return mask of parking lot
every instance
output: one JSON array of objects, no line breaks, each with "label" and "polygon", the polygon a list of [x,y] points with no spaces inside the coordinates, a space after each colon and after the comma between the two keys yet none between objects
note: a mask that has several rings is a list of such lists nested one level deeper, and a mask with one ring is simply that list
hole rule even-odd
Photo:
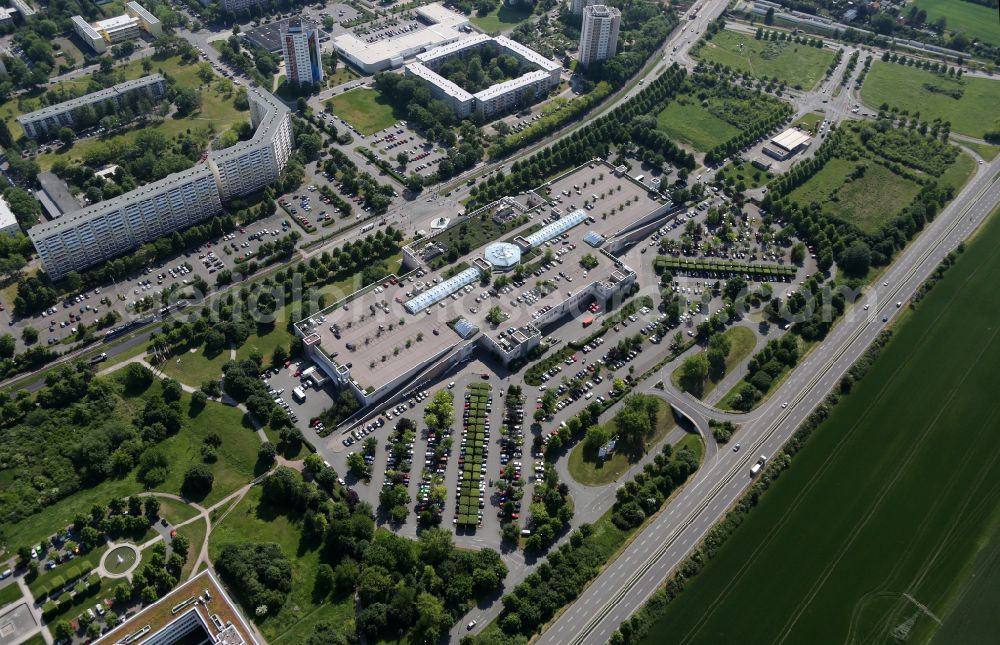
[{"label": "parking lot", "polygon": [[355,27],[352,31],[358,38],[367,43],[373,43],[398,37],[427,27],[409,13],[406,17],[394,17],[386,18]]},{"label": "parking lot", "polygon": [[[446,150],[437,147],[414,130],[407,127],[406,121],[401,121],[391,126],[373,134],[369,138],[368,144],[378,157],[386,160],[402,173],[408,174],[413,172],[426,177],[436,171],[438,163],[446,157]],[[409,158],[405,166],[399,165],[398,156],[404,152]]]}]

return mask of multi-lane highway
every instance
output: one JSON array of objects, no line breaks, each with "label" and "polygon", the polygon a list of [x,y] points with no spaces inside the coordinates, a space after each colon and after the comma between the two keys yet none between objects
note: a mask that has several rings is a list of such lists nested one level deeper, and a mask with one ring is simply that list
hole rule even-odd
[{"label": "multi-lane highway", "polygon": [[[749,467],[762,455],[773,456],[878,335],[899,312],[896,302],[905,304],[945,255],[971,234],[1000,201],[1000,159],[979,167],[977,174],[951,204],[906,249],[876,287],[862,297],[822,343],[808,355],[789,380],[743,425],[738,437],[744,448],[738,452],[720,451],[714,461],[705,463],[695,479],[542,635],[540,644],[605,643],[621,621],[634,613],[667,578],[750,485]],[[710,418],[717,415],[716,410],[687,397],[677,402],[688,412]],[[671,399],[674,395],[649,390]],[[871,304],[868,312],[862,310],[865,303]]]}]

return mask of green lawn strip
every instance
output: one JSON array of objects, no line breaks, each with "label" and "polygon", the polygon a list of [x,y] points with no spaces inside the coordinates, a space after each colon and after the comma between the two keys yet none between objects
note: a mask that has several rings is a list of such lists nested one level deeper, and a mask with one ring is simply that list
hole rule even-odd
[{"label": "green lawn strip", "polygon": [[931,25],[941,17],[946,19],[946,31],[963,33],[971,39],[981,40],[1000,47],[1000,23],[998,23],[997,9],[963,0],[915,0],[914,4],[917,8],[925,10],[927,14],[926,22]]},{"label": "green lawn strip", "polygon": [[961,152],[952,165],[938,178],[938,182],[943,186],[951,187],[956,195],[960,192],[969,179],[971,179],[975,172],[977,167],[977,162],[971,156],[964,152]]},{"label": "green lawn strip", "polygon": [[[730,349],[725,362],[725,375],[729,373],[750,356],[756,345],[757,339],[752,330],[741,326],[737,326],[729,329],[723,334],[730,343]],[[698,398],[703,400],[710,393],[714,390],[718,382],[708,378],[703,386],[702,392]],[[680,388],[680,376],[681,370],[680,366],[671,373],[671,381],[675,387]]]},{"label": "green lawn strip", "polygon": [[734,160],[719,171],[716,177],[718,179],[725,179],[732,177],[735,183],[743,182],[746,189],[752,189],[757,188],[769,182],[773,177],[772,173],[756,168],[750,163],[739,160]]},{"label": "green lawn strip", "polygon": [[[736,412],[743,412],[734,407],[734,403],[737,399],[739,387],[744,381],[741,380],[732,387],[719,401],[716,405],[718,409]],[[767,401],[774,392],[777,391],[783,382],[793,371],[789,366],[785,366],[784,370],[773,379],[770,389],[757,401],[753,407],[755,409]],[[815,341],[807,342],[797,337],[799,349],[799,365],[803,361],[808,352],[816,345]]]},{"label": "green lawn strip", "polygon": [[87,575],[92,571],[96,569],[107,550],[107,545],[99,545],[87,553],[77,556],[73,559],[59,565],[54,569],[46,571],[28,584],[29,590],[36,600],[41,600],[53,591],[74,580]]},{"label": "green lawn strip", "polygon": [[657,128],[676,140],[690,145],[702,152],[706,152],[738,135],[739,129],[708,111],[692,96],[685,96],[671,102],[657,115]]},{"label": "green lawn strip", "polygon": [[368,135],[383,129],[405,118],[405,114],[400,107],[394,106],[376,90],[366,89],[354,89],[331,98],[335,114],[350,123],[362,134]]},{"label": "green lawn strip", "polygon": [[[669,605],[645,642],[656,643],[669,639],[690,643],[749,642],[890,642],[894,628],[906,624],[909,642],[928,642],[939,625],[912,602],[911,597],[938,616],[948,616],[951,608],[976,599],[959,595],[966,580],[975,580],[977,556],[995,534],[1000,501],[1000,402],[994,394],[1000,389],[1000,373],[994,368],[1000,352],[996,322],[1000,312],[1000,300],[981,298],[1000,278],[1000,260],[994,252],[1000,240],[1000,219],[994,216],[956,264],[902,324],[865,377],[815,431],[793,461],[696,577],[687,579],[684,591]],[[993,577],[989,594],[995,599],[997,587]]]},{"label": "green lawn strip", "polygon": [[792,125],[815,132],[817,126],[825,117],[824,113],[816,112],[810,112],[797,119]]},{"label": "green lawn strip", "polygon": [[518,24],[529,18],[532,13],[531,7],[524,9],[519,6],[511,6],[505,2],[501,2],[485,16],[475,15],[470,16],[470,21],[486,33],[495,33]]},{"label": "green lawn strip", "polygon": [[189,548],[187,560],[182,570],[180,581],[186,580],[191,573],[195,562],[198,558],[204,539],[206,531],[206,522],[201,518],[177,529],[177,535],[187,537],[189,543]]},{"label": "green lawn strip", "polygon": [[[601,486],[616,480],[634,464],[624,452],[614,452],[611,458],[599,463],[590,459],[591,455],[585,455],[584,442],[578,442],[571,452],[569,457],[568,468],[571,476],[579,483],[589,486]],[[661,442],[675,425],[670,405],[660,399],[656,399],[659,405],[656,427],[653,436],[646,441],[647,450]],[[613,418],[609,423],[614,424]]]},{"label": "green lawn strip", "polygon": [[25,641],[22,642],[21,645],[47,645],[45,640],[43,636],[39,633],[34,635]]},{"label": "green lawn strip", "polygon": [[1000,146],[993,145],[986,143],[980,143],[961,140],[956,140],[955,143],[973,150],[987,162],[991,162],[1000,152]]},{"label": "green lawn strip", "polygon": [[739,71],[748,73],[756,77],[776,78],[793,87],[810,88],[820,80],[834,57],[834,51],[786,41],[757,40],[753,35],[724,30],[717,34],[698,51],[697,57],[709,63],[719,63]]},{"label": "green lawn strip", "polygon": [[183,502],[169,498],[159,497],[155,497],[160,504],[159,516],[167,518],[171,525],[177,525],[199,514],[193,507]]},{"label": "green lawn strip", "polygon": [[19,585],[14,580],[12,582],[0,589],[0,608],[23,599],[23,594]]},{"label": "green lawn strip", "polygon": [[213,561],[218,558],[224,545],[230,543],[257,542],[276,542],[291,560],[293,567],[291,592],[281,610],[257,623],[268,643],[281,639],[287,643],[301,642],[304,631],[302,623],[308,621],[310,625],[321,620],[334,619],[345,621],[344,627],[348,632],[353,618],[353,604],[347,613],[336,603],[314,603],[313,595],[316,573],[320,560],[321,545],[310,545],[303,542],[299,518],[292,518],[261,503],[262,488],[254,486],[227,517],[215,526],[210,537],[210,556]]},{"label": "green lawn strip", "polygon": [[279,432],[274,430],[267,425],[264,430],[268,440],[274,445],[279,448],[279,453],[286,459],[294,461],[300,460],[310,453],[304,442],[299,442],[297,449],[294,453],[285,451],[281,451],[281,441]]},{"label": "green lawn strip", "polygon": [[[920,113],[920,118],[929,122],[937,118],[950,122],[952,131],[981,139],[996,119],[996,106],[1000,104],[1000,80],[984,78],[966,77],[959,79],[895,63],[875,60],[861,90],[861,96],[866,105],[876,109],[884,103],[894,107]],[[928,87],[961,92],[961,98],[957,99],[941,91],[931,91]]]}]

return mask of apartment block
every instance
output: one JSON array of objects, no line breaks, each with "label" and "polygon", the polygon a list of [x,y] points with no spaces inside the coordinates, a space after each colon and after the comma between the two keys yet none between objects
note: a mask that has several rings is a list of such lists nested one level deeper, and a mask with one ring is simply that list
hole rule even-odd
[{"label": "apartment block", "polygon": [[281,41],[286,70],[286,77],[290,83],[310,85],[323,80],[324,76],[321,59],[320,44],[320,34],[318,29],[305,25],[300,18],[292,18],[281,32]]},{"label": "apartment block", "polygon": [[152,74],[148,76],[118,84],[114,86],[19,116],[16,120],[29,138],[37,139],[48,135],[52,136],[55,130],[64,126],[72,128],[76,126],[76,111],[87,106],[114,110],[121,107],[124,102],[137,94],[143,94],[153,100],[158,100],[164,96],[167,88],[165,79],[159,74]]},{"label": "apartment block", "polygon": [[155,37],[163,32],[160,21],[137,2],[133,0],[127,3],[124,14],[88,24],[81,16],[73,16],[71,20],[77,33],[95,52],[102,53],[106,51],[108,46],[122,42],[139,38],[143,29]]},{"label": "apartment block", "polygon": [[48,274],[56,279],[134,250],[143,244],[202,221],[222,211],[222,201],[236,196],[249,194],[275,181],[283,170],[291,154],[293,142],[289,109],[267,93],[252,87],[248,92],[254,137],[222,151],[210,153],[206,163],[172,175],[119,196],[31,228],[29,235]]},{"label": "apartment block", "polygon": [[583,8],[583,19],[579,52],[579,62],[584,66],[613,57],[616,52],[621,19],[621,13],[619,9],[602,5],[593,5]]}]

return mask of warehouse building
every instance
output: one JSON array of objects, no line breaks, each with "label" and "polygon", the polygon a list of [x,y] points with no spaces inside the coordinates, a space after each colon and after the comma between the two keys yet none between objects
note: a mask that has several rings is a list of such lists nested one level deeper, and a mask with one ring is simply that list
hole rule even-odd
[{"label": "warehouse building", "polygon": [[811,138],[807,133],[797,128],[789,128],[770,140],[770,145],[766,146],[762,149],[763,153],[779,161],[786,160],[798,152],[806,148],[810,144]]}]

